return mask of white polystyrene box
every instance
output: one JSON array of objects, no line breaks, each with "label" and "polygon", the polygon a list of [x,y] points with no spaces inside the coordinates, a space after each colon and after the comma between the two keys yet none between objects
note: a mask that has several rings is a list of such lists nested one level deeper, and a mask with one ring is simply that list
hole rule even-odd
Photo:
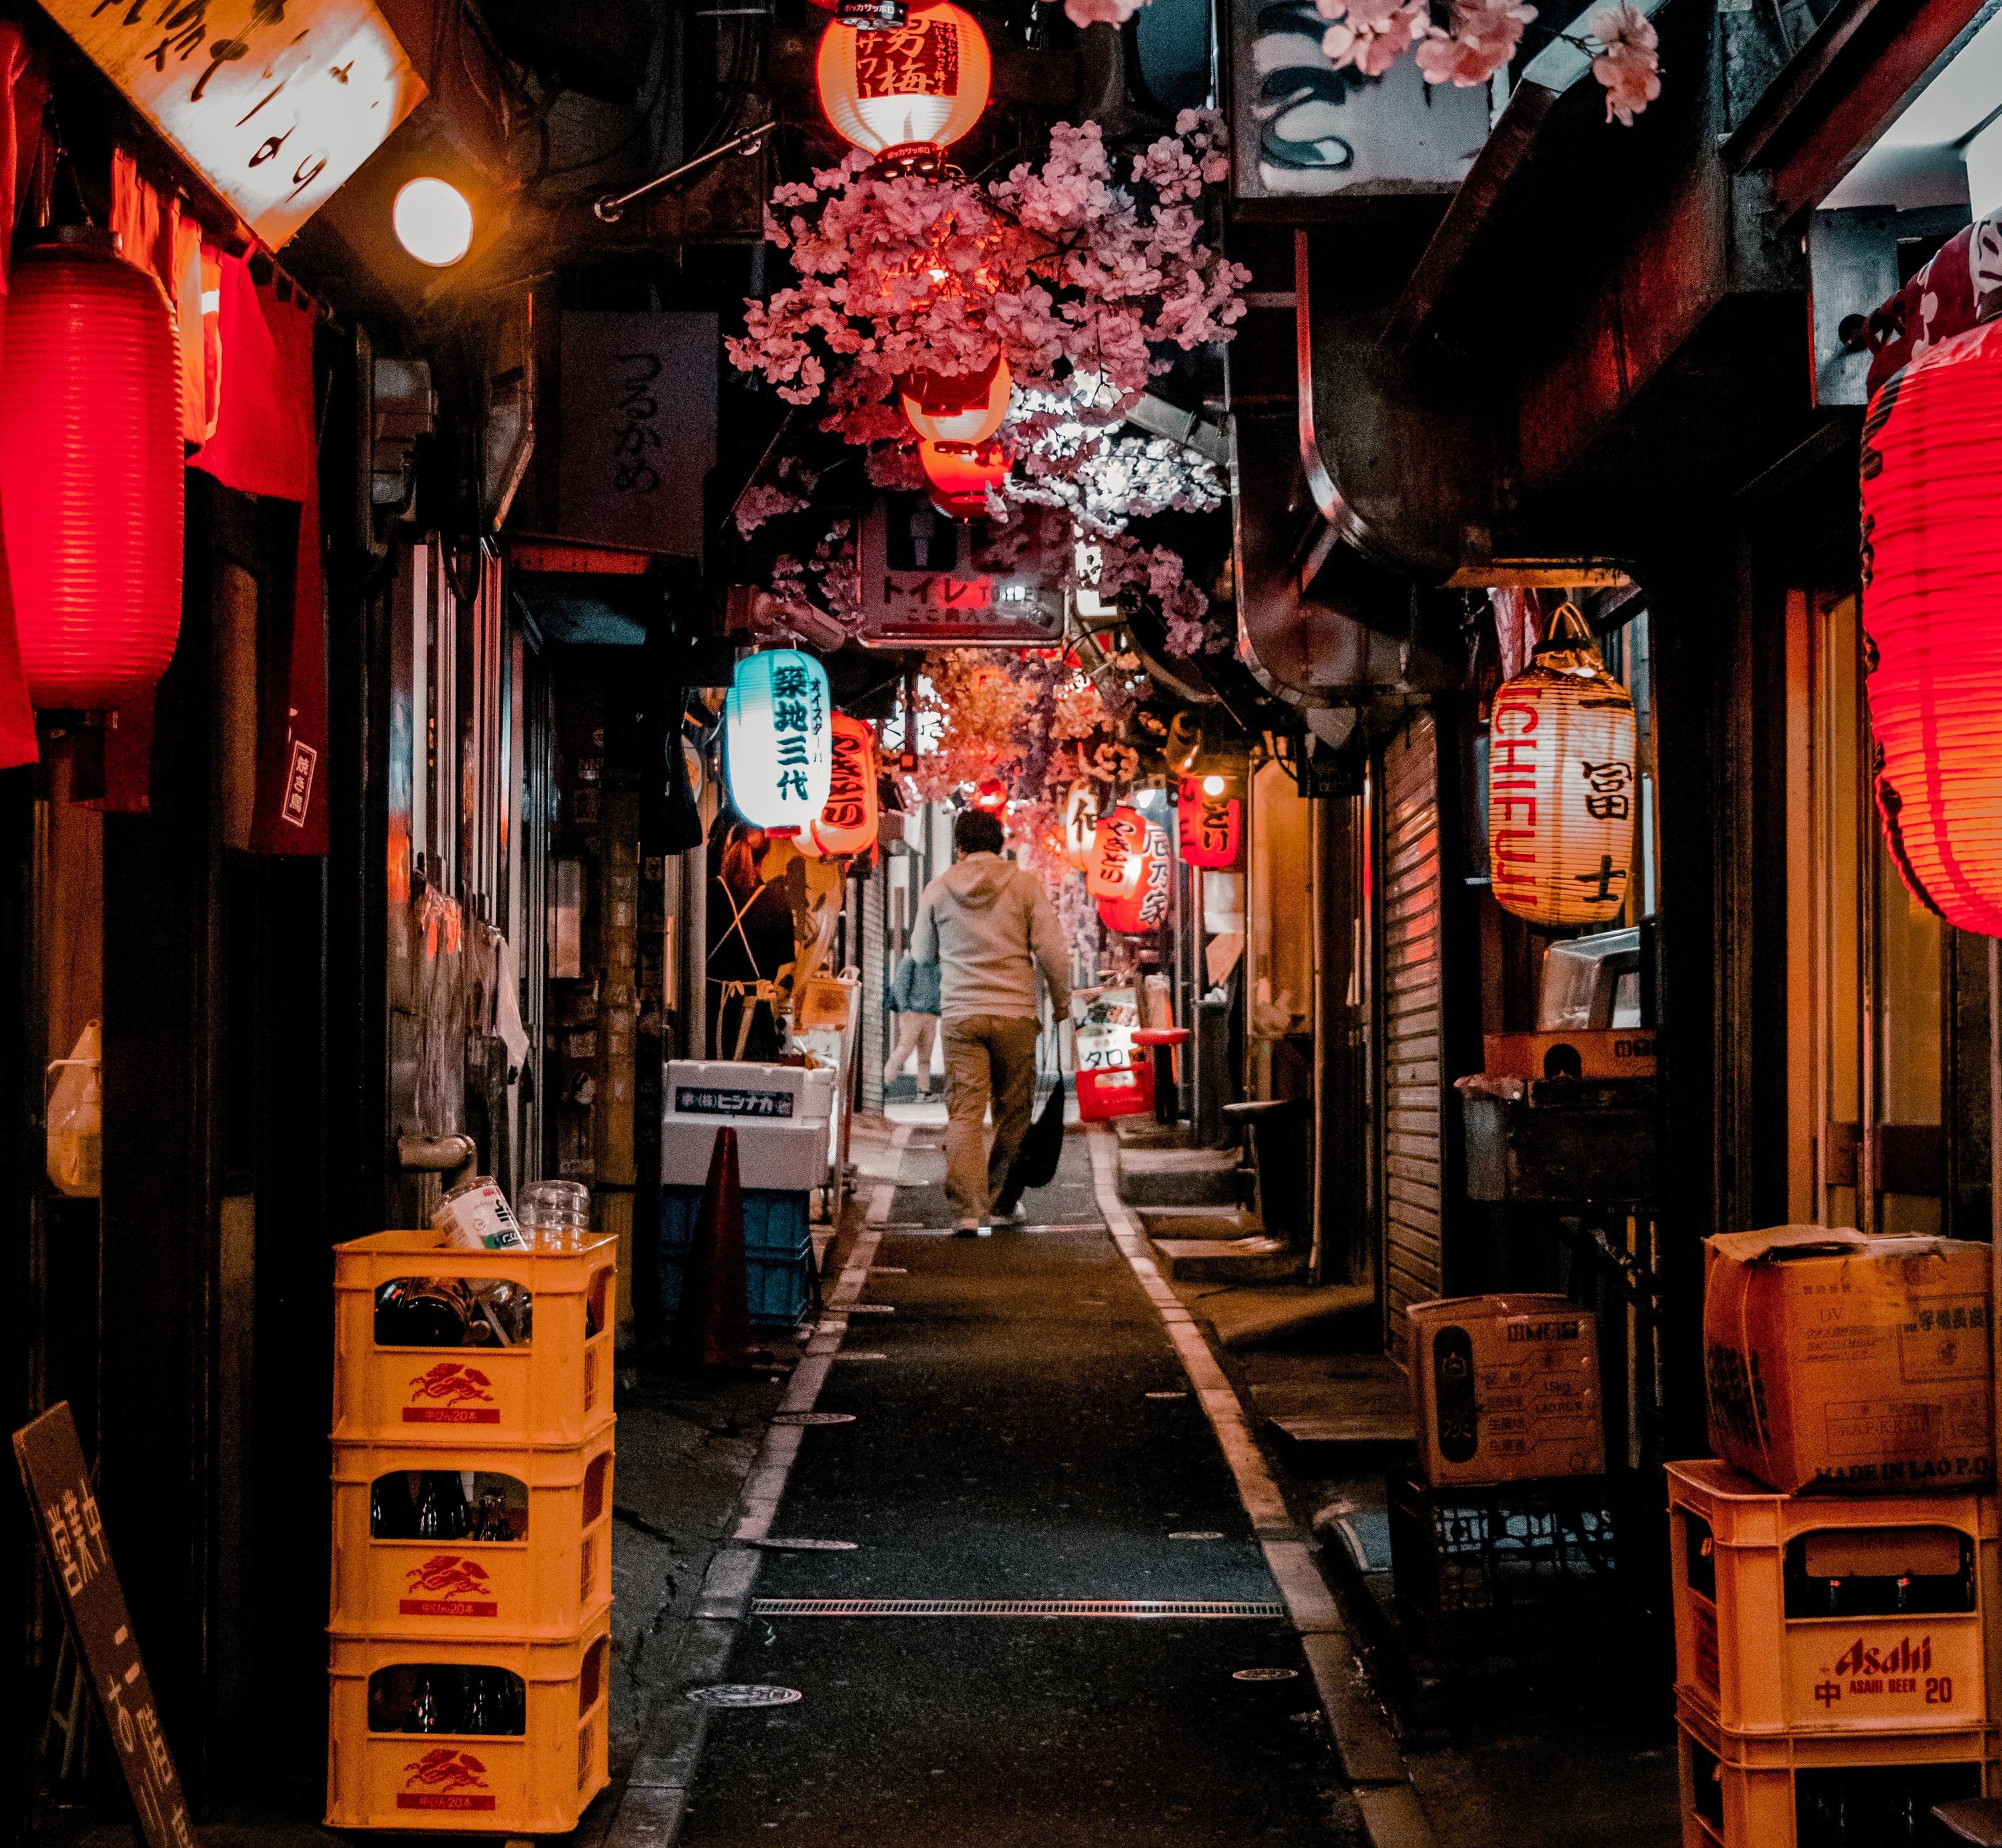
[{"label": "white polystyrene box", "polygon": [[662,1184],[668,1186],[701,1185],[707,1177],[718,1130],[727,1127],[736,1131],[740,1184],[742,1187],[797,1191],[819,1187],[826,1182],[828,1163],[828,1126],[825,1119],[804,1116],[789,1121],[668,1114],[663,1115],[661,1137]]}]

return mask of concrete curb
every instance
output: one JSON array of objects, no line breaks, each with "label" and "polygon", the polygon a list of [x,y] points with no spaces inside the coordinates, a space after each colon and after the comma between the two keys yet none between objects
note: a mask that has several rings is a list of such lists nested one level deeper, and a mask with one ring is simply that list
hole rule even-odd
[{"label": "concrete curb", "polygon": [[1161,1274],[1145,1230],[1118,1192],[1118,1144],[1100,1125],[1088,1128],[1095,1196],[1111,1236],[1167,1328],[1217,1438],[1309,1665],[1344,1777],[1358,1805],[1371,1848],[1438,1848],[1437,1839],[1413,1787],[1393,1734],[1372,1696],[1345,1613],[1316,1564],[1312,1546],[1299,1532],[1260,1450],[1243,1407],[1191,1316]]}]

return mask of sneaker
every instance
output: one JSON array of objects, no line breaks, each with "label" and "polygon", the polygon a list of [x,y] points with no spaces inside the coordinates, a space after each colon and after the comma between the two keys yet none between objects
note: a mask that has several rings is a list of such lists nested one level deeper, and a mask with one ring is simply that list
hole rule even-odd
[{"label": "sneaker", "polygon": [[968,1217],[960,1219],[954,1235],[960,1237],[974,1237],[983,1235],[986,1229],[978,1218]]},{"label": "sneaker", "polygon": [[1020,1225],[1026,1222],[1028,1216],[1025,1207],[1019,1203],[1006,1211],[996,1210],[990,1216],[994,1225]]}]

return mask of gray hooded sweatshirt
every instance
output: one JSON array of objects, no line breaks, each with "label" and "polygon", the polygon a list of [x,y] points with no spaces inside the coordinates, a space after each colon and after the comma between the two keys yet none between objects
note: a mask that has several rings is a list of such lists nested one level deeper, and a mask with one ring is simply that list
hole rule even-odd
[{"label": "gray hooded sweatshirt", "polygon": [[1069,1002],[1068,950],[1054,908],[1040,880],[994,853],[969,855],[926,886],[909,952],[920,961],[940,964],[943,1020],[980,1015],[1034,1020],[1038,1013],[1034,969],[1039,966],[1059,1020],[1067,1016]]}]

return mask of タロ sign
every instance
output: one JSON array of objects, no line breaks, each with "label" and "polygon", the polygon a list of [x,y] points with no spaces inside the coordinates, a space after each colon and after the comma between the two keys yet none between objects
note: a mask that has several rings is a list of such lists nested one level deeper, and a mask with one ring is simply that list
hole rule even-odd
[{"label": "\u30bf\u30ed sign", "polygon": [[281,248],[403,121],[427,92],[403,47],[372,0],[43,0],[48,13],[267,246]]}]

